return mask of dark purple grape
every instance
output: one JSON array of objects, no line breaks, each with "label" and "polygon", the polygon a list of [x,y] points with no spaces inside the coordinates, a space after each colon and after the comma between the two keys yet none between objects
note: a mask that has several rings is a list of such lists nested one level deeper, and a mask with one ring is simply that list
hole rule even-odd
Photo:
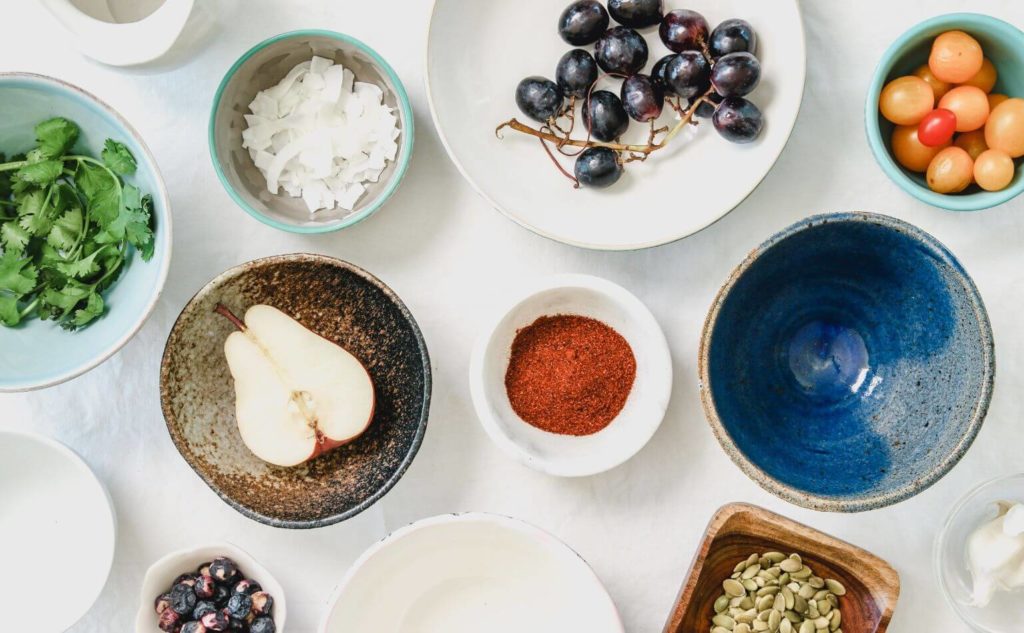
[{"label": "dark purple grape", "polygon": [[659,29],[660,38],[669,49],[678,53],[687,50],[701,50],[705,47],[709,34],[709,26],[707,21],[701,14],[691,10],[678,9],[665,14]]},{"label": "dark purple grape", "polygon": [[626,27],[618,26],[610,29],[596,42],[595,57],[599,66],[607,73],[624,76],[632,75],[640,71],[646,64],[648,57],[648,49],[646,41],[638,32]]},{"label": "dark purple grape", "polygon": [[556,81],[564,96],[584,97],[598,78],[598,69],[595,61],[589,52],[581,49],[574,49],[569,51],[560,59],[556,68]]},{"label": "dark purple grape", "polygon": [[574,169],[575,176],[581,185],[588,187],[603,188],[610,186],[619,180],[623,172],[623,167],[619,159],[618,153],[606,147],[591,147],[582,152],[577,158]]},{"label": "dark purple grape", "polygon": [[680,96],[689,99],[707,92],[710,86],[711,66],[700,51],[684,51],[673,56],[664,70],[664,79],[667,86],[671,91]]},{"label": "dark purple grape", "polygon": [[722,102],[723,97],[712,91],[706,98],[706,100],[702,100],[695,111],[695,116],[702,118],[708,118],[712,117],[718,105]]},{"label": "dark purple grape", "polygon": [[608,11],[613,19],[620,24],[632,28],[644,28],[658,24],[663,16],[663,0],[608,0]]},{"label": "dark purple grape", "polygon": [[661,114],[664,104],[664,92],[659,85],[646,75],[638,74],[629,77],[622,83],[620,95],[624,108],[631,118],[640,122],[647,122],[658,118]]},{"label": "dark purple grape", "polygon": [[558,114],[562,107],[564,98],[562,91],[555,82],[539,76],[533,76],[523,79],[516,88],[515,98],[517,105],[524,114],[534,120],[543,123]]},{"label": "dark purple grape", "polygon": [[629,121],[628,116],[618,96],[608,90],[598,90],[591,93],[589,102],[582,110],[582,118],[584,126],[590,128],[590,135],[601,141],[610,142],[618,138],[628,129]]},{"label": "dark purple grape", "polygon": [[668,64],[676,54],[669,54],[659,59],[653,66],[650,74],[653,80],[660,85],[667,92],[671,91],[668,87],[664,72]]},{"label": "dark purple grape", "polygon": [[727,140],[734,143],[748,143],[754,141],[759,135],[763,127],[763,116],[760,110],[751,102],[741,97],[726,97],[716,110],[712,118],[715,129]]},{"label": "dark purple grape", "polygon": [[740,97],[748,94],[755,89],[759,82],[761,73],[760,64],[756,57],[750,53],[745,52],[729,53],[720,58],[714,63],[711,73],[711,83],[717,92],[724,97]]},{"label": "dark purple grape", "polygon": [[752,54],[756,54],[756,34],[749,23],[741,19],[729,19],[716,26],[709,36],[708,47],[712,58],[717,59],[730,53],[739,52],[748,52]]},{"label": "dark purple grape", "polygon": [[558,24],[558,31],[563,40],[574,46],[586,45],[595,42],[607,29],[610,23],[608,13],[598,0],[579,0],[569,5],[560,16]]}]

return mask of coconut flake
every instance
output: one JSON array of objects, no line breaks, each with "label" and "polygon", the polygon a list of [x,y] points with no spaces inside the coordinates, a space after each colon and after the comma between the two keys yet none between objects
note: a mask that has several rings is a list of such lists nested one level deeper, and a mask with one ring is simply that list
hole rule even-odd
[{"label": "coconut flake", "polygon": [[244,117],[247,127],[242,133],[243,147],[248,150],[256,166],[266,178],[268,191],[276,194],[282,190],[289,196],[302,198],[311,212],[338,207],[351,211],[366,190],[365,183],[378,181],[388,162],[396,159],[398,146],[396,140],[400,135],[397,118],[392,109],[383,103],[384,91],[375,84],[357,81],[351,71],[321,56],[295,66],[277,85],[257,94]]}]

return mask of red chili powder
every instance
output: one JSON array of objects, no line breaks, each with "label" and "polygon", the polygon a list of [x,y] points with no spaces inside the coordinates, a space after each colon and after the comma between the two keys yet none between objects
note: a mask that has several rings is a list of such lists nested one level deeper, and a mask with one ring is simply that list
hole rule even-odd
[{"label": "red chili powder", "polygon": [[552,433],[581,436],[595,433],[606,427],[622,409],[635,381],[636,363],[632,349],[626,340],[612,328],[594,319],[576,315],[542,316],[530,325],[518,331],[512,345],[509,365],[505,377],[505,386],[512,407],[521,419],[538,428]]}]

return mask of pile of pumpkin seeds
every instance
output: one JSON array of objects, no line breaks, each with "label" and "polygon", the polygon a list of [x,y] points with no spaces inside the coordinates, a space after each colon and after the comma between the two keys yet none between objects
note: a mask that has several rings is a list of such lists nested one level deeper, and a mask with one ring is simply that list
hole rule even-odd
[{"label": "pile of pumpkin seeds", "polygon": [[845,587],[836,580],[818,577],[805,565],[798,554],[785,555],[779,552],[768,552],[762,555],[754,554],[734,567],[734,573],[722,583],[724,593],[715,602],[711,633],[841,633],[842,618],[839,607],[839,598],[847,593]]}]

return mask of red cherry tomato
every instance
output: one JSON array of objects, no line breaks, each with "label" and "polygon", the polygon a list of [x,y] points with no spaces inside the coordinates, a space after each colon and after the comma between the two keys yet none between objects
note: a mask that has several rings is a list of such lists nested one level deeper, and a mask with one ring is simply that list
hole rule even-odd
[{"label": "red cherry tomato", "polygon": [[937,147],[949,143],[956,129],[957,122],[955,114],[948,109],[938,108],[928,114],[920,121],[918,129],[918,138],[922,144],[931,147]]}]

